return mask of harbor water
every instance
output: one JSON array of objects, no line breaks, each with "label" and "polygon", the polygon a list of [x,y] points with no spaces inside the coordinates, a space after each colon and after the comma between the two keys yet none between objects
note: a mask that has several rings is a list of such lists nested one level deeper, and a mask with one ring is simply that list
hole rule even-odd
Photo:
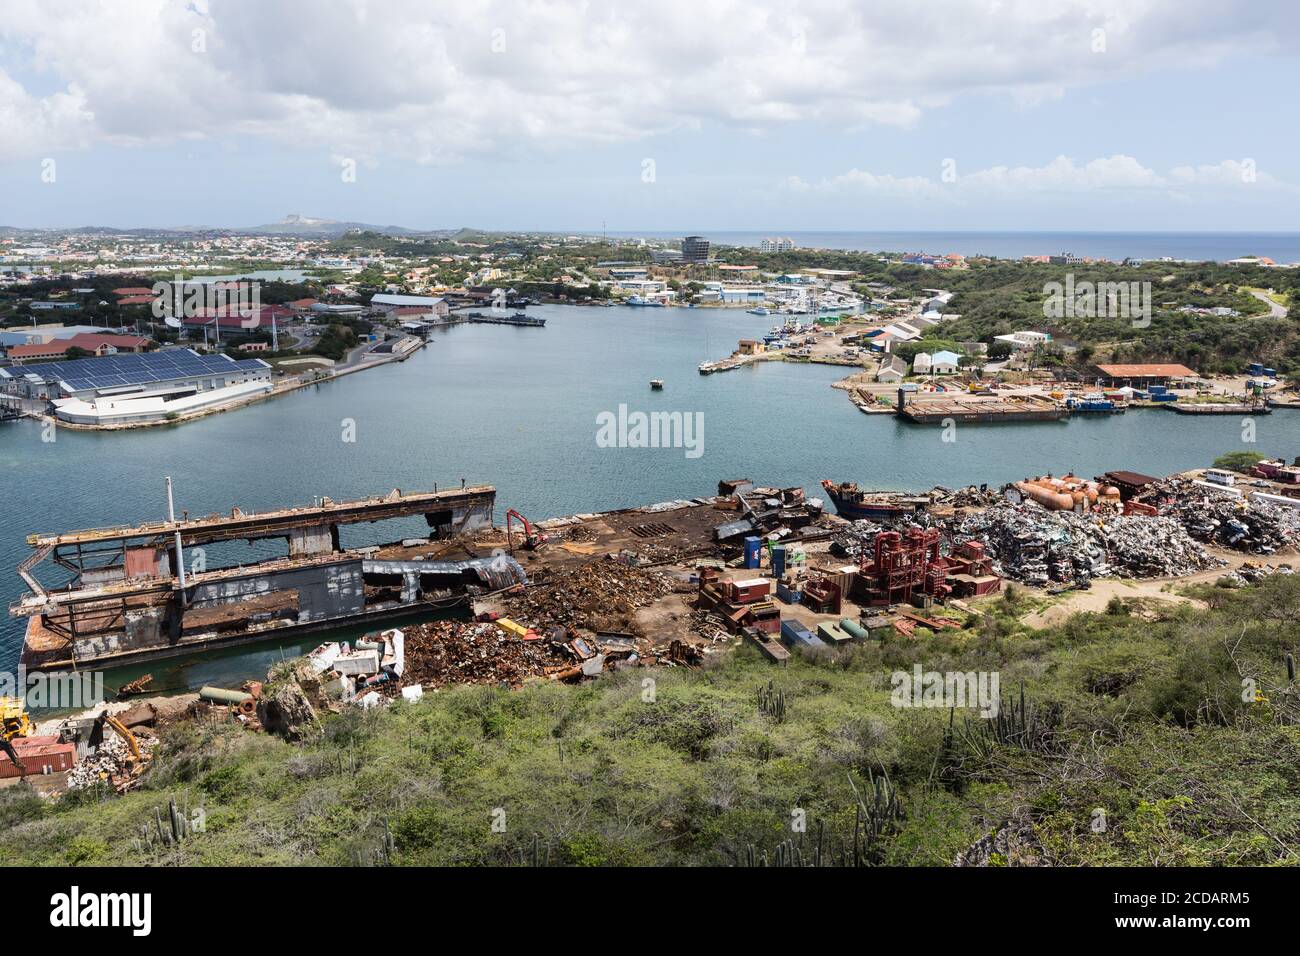
[{"label": "harbor water", "polygon": [[[1177,416],[1165,410],[1131,410],[1123,415],[1078,417],[1067,422],[962,426],[948,443],[939,428],[904,424],[891,416],[862,414],[833,383],[848,369],[768,361],[709,376],[698,375],[698,363],[726,356],[742,337],[760,337],[777,320],[736,310],[543,307],[528,310],[548,319],[545,329],[463,324],[435,331],[427,348],[409,359],[186,424],[113,433],[58,430],[52,443],[35,421],[0,424],[0,599],[9,606],[24,590],[14,568],[28,553],[26,535],[165,518],[165,474],[174,479],[178,509],[194,515],[304,504],[323,494],[336,500],[470,482],[497,486],[497,521],[512,507],[533,519],[713,494],[720,478],[747,478],[820,492],[820,479],[853,480],[866,487],[897,490],[1003,482],[1045,472],[1092,475],[1114,468],[1161,474],[1208,464],[1219,454],[1244,448],[1291,457],[1300,445],[1300,411],[1281,410],[1255,420],[1257,444],[1243,446],[1240,418]],[[702,425],[698,447],[637,447],[635,434],[597,442],[599,421],[618,417],[622,413],[681,412]],[[212,656],[194,664],[191,684],[263,675],[267,662],[293,650],[273,646]],[[0,670],[15,668],[26,619],[6,617],[0,625]],[[651,390],[651,379],[664,379],[663,390]],[[247,561],[262,551],[249,546]]]}]

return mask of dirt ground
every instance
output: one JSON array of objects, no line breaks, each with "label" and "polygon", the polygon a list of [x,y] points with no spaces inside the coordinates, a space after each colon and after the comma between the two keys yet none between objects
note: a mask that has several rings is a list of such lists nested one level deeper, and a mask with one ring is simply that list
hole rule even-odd
[{"label": "dirt ground", "polygon": [[1177,592],[1189,585],[1213,582],[1227,572],[1248,563],[1262,561],[1261,556],[1243,554],[1217,549],[1207,549],[1214,555],[1228,561],[1226,565],[1184,577],[1146,579],[1140,580],[1119,578],[1094,580],[1088,590],[1067,592],[1053,605],[1027,615],[1022,622],[1031,627],[1042,628],[1062,622],[1075,612],[1102,612],[1111,599],[1117,596],[1123,599],[1152,599],[1178,604],[1193,604],[1202,607],[1204,603]]}]

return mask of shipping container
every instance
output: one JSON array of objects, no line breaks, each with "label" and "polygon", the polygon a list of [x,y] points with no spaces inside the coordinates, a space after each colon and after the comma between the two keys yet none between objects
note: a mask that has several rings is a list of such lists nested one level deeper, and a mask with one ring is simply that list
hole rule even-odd
[{"label": "shipping container", "polygon": [[[75,746],[69,743],[32,742],[19,738],[11,742],[28,775],[62,772],[71,769],[75,762]],[[19,769],[6,756],[0,764],[0,779],[16,778],[22,775]]]}]

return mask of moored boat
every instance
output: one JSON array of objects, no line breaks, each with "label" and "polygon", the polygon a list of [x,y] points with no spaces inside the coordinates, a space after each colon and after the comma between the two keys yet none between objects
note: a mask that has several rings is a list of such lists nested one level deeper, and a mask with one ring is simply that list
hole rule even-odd
[{"label": "moored boat", "polygon": [[916,515],[930,504],[929,497],[890,492],[876,492],[861,490],[854,482],[844,482],[837,484],[827,479],[820,482],[835,506],[839,515],[851,520],[883,521]]}]

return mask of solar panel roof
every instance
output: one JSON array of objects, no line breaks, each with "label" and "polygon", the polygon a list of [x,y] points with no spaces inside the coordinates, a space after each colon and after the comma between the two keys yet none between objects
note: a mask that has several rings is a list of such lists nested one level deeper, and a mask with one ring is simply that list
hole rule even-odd
[{"label": "solar panel roof", "polygon": [[0,369],[0,375],[11,378],[17,375],[34,376],[45,382],[63,381],[74,391],[135,385],[213,374],[228,374],[233,371],[251,371],[269,368],[266,363],[258,359],[235,360],[223,354],[201,355],[189,349],[170,349],[149,353],[125,353],[59,362],[25,365],[10,369]]}]

